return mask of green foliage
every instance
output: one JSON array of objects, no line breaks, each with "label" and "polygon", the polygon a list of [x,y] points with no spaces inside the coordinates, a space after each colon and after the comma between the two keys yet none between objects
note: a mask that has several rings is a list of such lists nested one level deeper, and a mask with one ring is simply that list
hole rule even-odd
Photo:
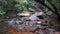
[{"label": "green foliage", "polygon": [[52,3],[57,7],[55,8],[60,9],[60,0],[52,0]]},{"label": "green foliage", "polygon": [[0,15],[4,15],[5,13],[1,8],[0,11]]},{"label": "green foliage", "polygon": [[34,6],[38,4],[33,0],[15,0],[19,3],[14,6],[21,10],[26,11],[35,11]]},{"label": "green foliage", "polygon": [[14,6],[15,5],[15,1],[13,0],[1,0],[0,3],[0,15],[3,15],[10,10],[16,10]]},{"label": "green foliage", "polygon": [[17,11],[17,12],[21,10],[25,12],[26,11],[35,11],[34,6],[38,5],[36,6],[40,5],[33,0],[1,0],[0,3],[0,15],[4,15],[5,14],[11,10],[13,10],[11,12],[15,10]]}]

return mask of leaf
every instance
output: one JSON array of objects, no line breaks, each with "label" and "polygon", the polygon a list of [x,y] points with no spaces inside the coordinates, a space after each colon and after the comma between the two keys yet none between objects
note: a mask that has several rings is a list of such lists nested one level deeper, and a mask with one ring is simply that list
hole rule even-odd
[{"label": "leaf", "polygon": [[1,9],[0,10],[0,14],[3,15],[6,13]]}]

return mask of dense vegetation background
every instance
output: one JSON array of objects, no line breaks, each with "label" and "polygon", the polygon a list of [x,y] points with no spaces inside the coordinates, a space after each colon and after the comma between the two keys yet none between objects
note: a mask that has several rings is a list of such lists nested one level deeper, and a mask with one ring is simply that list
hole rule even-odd
[{"label": "dense vegetation background", "polygon": [[[38,11],[43,10],[46,12],[50,12],[52,11],[47,8],[45,7],[47,6],[44,6],[41,4],[33,0],[0,0],[0,18],[1,16],[0,21],[3,20],[5,19],[3,18],[8,18],[12,16],[13,15],[15,15],[20,12],[20,13],[23,12],[32,12],[30,11],[34,12]],[[51,0],[51,1],[57,9],[59,14],[60,14],[60,0]],[[46,1],[48,0],[45,0],[44,3],[48,5],[50,7],[51,7],[52,10],[52,6]],[[60,29],[60,24],[57,26],[55,26],[56,24],[53,26],[57,28],[59,27]],[[49,14],[50,13],[46,14],[49,15]],[[55,14],[54,16],[56,16]],[[52,16],[52,15],[51,14],[51,16]],[[56,23],[57,23],[57,22],[56,21]],[[59,21],[59,23],[60,23],[60,22]]]}]

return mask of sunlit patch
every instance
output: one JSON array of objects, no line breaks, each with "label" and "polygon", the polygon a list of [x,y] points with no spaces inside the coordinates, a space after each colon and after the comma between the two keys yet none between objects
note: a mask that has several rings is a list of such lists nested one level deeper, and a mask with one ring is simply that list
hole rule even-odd
[{"label": "sunlit patch", "polygon": [[19,13],[16,15],[21,16],[29,16],[31,14],[27,13]]},{"label": "sunlit patch", "polygon": [[36,22],[39,24],[40,24],[43,22],[41,21]]}]

